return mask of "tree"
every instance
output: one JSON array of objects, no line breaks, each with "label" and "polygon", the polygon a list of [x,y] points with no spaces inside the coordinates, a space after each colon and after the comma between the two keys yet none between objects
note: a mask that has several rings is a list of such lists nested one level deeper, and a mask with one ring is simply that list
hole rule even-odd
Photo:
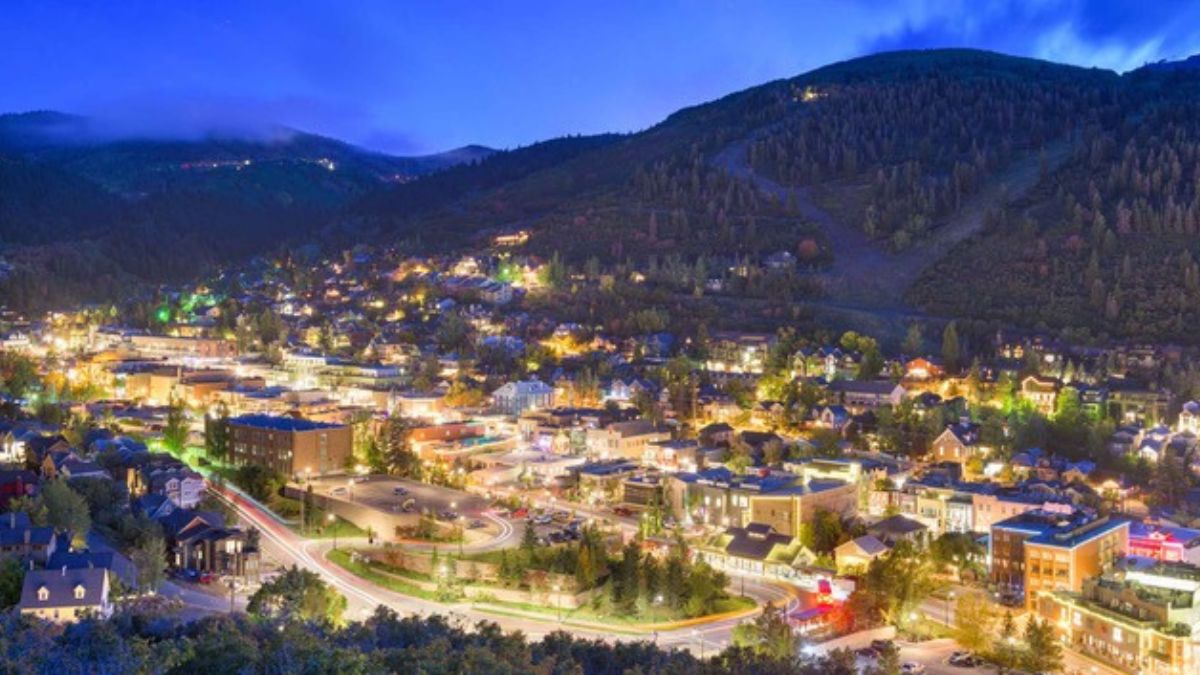
[{"label": "tree", "polygon": [[205,415],[205,442],[206,452],[209,458],[219,461],[224,461],[229,455],[229,429],[228,425],[229,415],[228,407],[223,401],[217,405],[216,415]]},{"label": "tree", "polygon": [[631,614],[635,611],[640,586],[639,577],[641,558],[640,545],[634,540],[625,545],[622,551],[622,555],[613,569],[610,580],[612,601],[617,611],[627,615]]},{"label": "tree", "polygon": [[537,548],[537,537],[536,532],[531,520],[526,520],[521,543],[521,550],[531,557]]},{"label": "tree", "polygon": [[687,591],[686,564],[683,556],[672,553],[667,560],[664,576],[664,594],[667,605],[675,610],[681,609],[686,599]]},{"label": "tree", "polygon": [[180,400],[173,398],[170,403],[163,431],[163,444],[169,450],[177,453],[182,451],[186,445],[188,436],[188,426],[184,406]]},{"label": "tree", "polygon": [[74,545],[81,546],[86,545],[86,537],[91,525],[89,505],[85,498],[73,489],[63,479],[55,479],[44,484],[40,499],[46,510],[47,524],[57,531],[71,533]]},{"label": "tree", "polygon": [[867,626],[877,625],[880,621],[904,628],[921,603],[932,591],[934,586],[931,576],[931,565],[926,555],[909,542],[901,540],[888,556],[871,561],[851,599],[855,617]]},{"label": "tree", "polygon": [[980,593],[967,591],[961,594],[957,599],[955,607],[955,622],[954,637],[959,644],[971,652],[980,653],[986,650],[991,642],[996,620],[995,612],[986,596]]},{"label": "tree", "polygon": [[902,346],[905,354],[909,356],[916,356],[922,353],[924,343],[924,339],[922,325],[918,322],[912,322],[908,327]]},{"label": "tree", "polygon": [[781,661],[795,657],[799,646],[797,637],[784,616],[783,610],[773,605],[767,604],[760,615],[752,621],[739,623],[732,632],[732,641],[735,646],[746,648],[755,653]]},{"label": "tree", "polygon": [[20,600],[26,568],[16,557],[5,557],[0,563],[0,609],[7,609],[16,605]]},{"label": "tree", "polygon": [[166,547],[161,528],[158,524],[151,521],[146,521],[139,526],[140,533],[129,556],[137,572],[136,582],[139,593],[156,592],[165,578],[165,559]]},{"label": "tree", "polygon": [[934,563],[941,568],[949,566],[953,567],[957,576],[961,581],[965,571],[969,569],[977,558],[983,554],[983,549],[969,533],[947,532],[936,539],[930,546],[930,555]]},{"label": "tree", "polygon": [[993,645],[993,659],[999,666],[1002,672],[1015,668],[1020,664],[1020,653],[1017,648],[1016,627],[1011,611],[1006,611],[1000,625],[1000,630]]},{"label": "tree", "polygon": [[1026,624],[1024,635],[1025,641],[1025,651],[1021,660],[1022,669],[1035,673],[1052,672],[1061,672],[1063,659],[1061,646],[1055,638],[1053,626],[1047,621],[1032,617]]},{"label": "tree", "polygon": [[265,584],[251,596],[247,606],[247,613],[266,618],[322,622],[337,626],[342,624],[342,617],[347,605],[345,597],[329,586],[314,572],[293,566]]},{"label": "tree", "polygon": [[961,358],[959,340],[956,325],[953,321],[948,323],[943,332],[941,350],[944,367],[948,373],[956,373],[961,365],[960,360]]},{"label": "tree", "polygon": [[255,464],[246,464],[237,469],[233,477],[233,482],[252,497],[261,502],[266,502],[278,492],[284,482],[284,478],[266,467]]}]

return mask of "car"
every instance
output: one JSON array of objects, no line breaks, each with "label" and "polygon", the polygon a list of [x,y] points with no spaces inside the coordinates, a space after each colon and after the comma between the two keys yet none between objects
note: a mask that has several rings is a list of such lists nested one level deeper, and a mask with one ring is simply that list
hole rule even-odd
[{"label": "car", "polygon": [[893,641],[889,640],[881,639],[877,639],[871,641],[870,647],[877,652],[880,652],[888,648],[893,645]]},{"label": "car", "polygon": [[855,650],[855,654],[860,657],[871,659],[875,659],[878,655],[877,651],[873,647],[867,646]]},{"label": "car", "polygon": [[467,525],[468,529],[480,529],[486,527],[486,525],[483,521],[478,519],[474,519]]},{"label": "car", "polygon": [[612,509],[613,513],[618,516],[627,517],[632,515],[632,510],[625,507],[619,506]]},{"label": "car", "polygon": [[338,496],[347,494],[348,490],[346,486],[338,486],[330,490],[330,495]]},{"label": "car", "polygon": [[552,523],[552,518],[548,515],[545,514],[534,517],[532,520],[535,524],[540,525],[546,525]]},{"label": "car", "polygon": [[968,652],[962,651],[956,651],[948,658],[947,663],[950,665],[962,668],[974,668],[983,664],[983,659]]},{"label": "car", "polygon": [[529,515],[529,510],[526,508],[519,508],[512,512],[511,517],[514,519],[519,520],[527,518]]},{"label": "car", "polygon": [[367,476],[358,476],[354,478],[353,477],[353,482],[357,484],[360,484],[365,482],[369,479],[368,478]]},{"label": "car", "polygon": [[905,675],[923,675],[926,671],[926,667],[919,663],[910,661],[902,664],[900,670]]},{"label": "car", "polygon": [[396,496],[403,496],[408,494],[408,490],[402,486],[398,486],[393,488],[392,493]]},{"label": "car", "polygon": [[209,572],[204,572],[198,575],[198,579],[199,583],[204,584],[212,584],[216,579],[216,574]]},{"label": "car", "polygon": [[438,515],[438,519],[445,521],[452,521],[458,518],[459,514],[452,510],[442,510]]},{"label": "car", "polygon": [[552,520],[556,522],[565,523],[571,519],[571,514],[567,511],[560,511],[562,510],[554,512],[551,516]]}]

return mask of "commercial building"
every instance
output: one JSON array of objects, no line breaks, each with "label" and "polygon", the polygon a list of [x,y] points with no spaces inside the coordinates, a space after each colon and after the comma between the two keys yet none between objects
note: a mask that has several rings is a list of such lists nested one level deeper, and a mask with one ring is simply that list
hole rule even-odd
[{"label": "commercial building", "polygon": [[992,582],[1015,593],[1024,593],[1026,605],[1031,606],[1039,591],[1065,590],[1079,592],[1085,579],[1103,574],[1125,552],[1129,537],[1129,521],[1110,517],[1098,517],[1082,511],[1067,513],[1036,510],[993,524],[989,544],[990,576]]},{"label": "commercial building", "polygon": [[287,416],[243,415],[229,419],[231,458],[236,465],[253,464],[265,466],[286,476],[319,475],[342,471],[352,456],[352,430],[350,426],[320,422]]},{"label": "commercial building", "polygon": [[1188,564],[1136,561],[1104,575],[1084,580],[1080,591],[1042,591],[1036,599],[1035,611],[1053,624],[1069,647],[1128,672],[1163,675],[1200,672],[1200,646],[1194,637],[1200,629],[1200,568]]}]

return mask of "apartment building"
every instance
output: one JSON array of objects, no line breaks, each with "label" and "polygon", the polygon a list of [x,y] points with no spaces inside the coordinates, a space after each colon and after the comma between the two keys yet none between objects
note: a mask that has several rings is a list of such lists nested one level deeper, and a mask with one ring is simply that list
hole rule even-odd
[{"label": "apartment building", "polygon": [[342,471],[352,456],[352,430],[350,426],[284,416],[257,415],[253,414],[229,418],[231,457],[235,464],[256,464],[265,466],[286,476],[321,475]]}]

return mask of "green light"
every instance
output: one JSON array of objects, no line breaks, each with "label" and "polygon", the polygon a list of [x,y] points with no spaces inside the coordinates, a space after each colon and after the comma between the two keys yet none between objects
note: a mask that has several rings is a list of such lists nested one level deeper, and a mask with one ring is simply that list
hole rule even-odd
[{"label": "green light", "polygon": [[167,306],[162,306],[156,310],[155,314],[155,318],[158,322],[163,323],[167,323],[170,319],[170,310]]}]

